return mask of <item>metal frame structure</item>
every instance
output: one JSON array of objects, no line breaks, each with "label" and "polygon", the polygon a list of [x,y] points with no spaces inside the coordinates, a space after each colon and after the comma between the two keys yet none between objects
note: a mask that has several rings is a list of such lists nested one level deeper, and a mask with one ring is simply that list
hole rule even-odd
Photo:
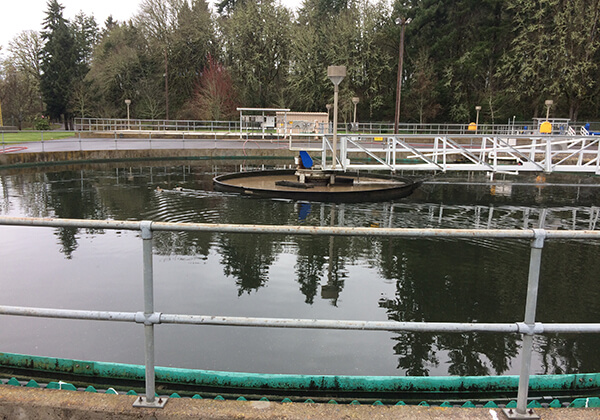
[{"label": "metal frame structure", "polygon": [[[262,134],[262,138],[265,139],[265,127],[264,120],[266,116],[265,113],[271,113],[284,112],[284,137],[288,136],[287,135],[287,112],[291,112],[289,108],[282,109],[276,108],[244,108],[238,107],[237,109],[240,113],[239,131],[240,139],[243,137],[244,128],[247,133],[250,129],[249,125],[244,126],[244,112],[249,113],[259,113],[259,115],[253,115],[256,116],[260,116],[263,121],[260,127]],[[277,129],[277,123],[276,118],[277,117],[273,116],[274,122],[273,130]]]},{"label": "metal frame structure", "polygon": [[[440,229],[367,228],[357,227],[327,227],[175,223],[144,221],[114,221],[9,217],[0,217],[0,225],[13,226],[63,227],[141,231],[142,245],[144,295],[144,310],[137,312],[116,312],[20,307],[0,305],[0,315],[107,321],[135,322],[144,325],[145,335],[146,395],[137,399],[135,405],[142,407],[162,407],[166,402],[165,398],[155,399],[154,344],[154,326],[160,324],[183,324],[285,328],[340,329],[345,330],[447,332],[454,333],[481,332],[523,335],[522,357],[516,410],[505,411],[508,418],[538,418],[527,406],[530,370],[534,335],[545,333],[600,333],[600,323],[541,323],[535,321],[542,250],[546,239],[582,239],[600,240],[600,231],[571,231],[534,229],[526,230]],[[169,314],[154,311],[153,280],[153,235],[155,231],[182,231],[261,234],[352,236],[370,236],[402,238],[442,238],[447,237],[467,239],[480,238],[511,239],[531,239],[531,249],[524,321],[508,323],[389,322],[301,319],[288,319]]]},{"label": "metal frame structure", "polygon": [[[507,136],[465,135],[466,136],[426,135],[377,136],[341,136],[337,161],[342,171],[353,170],[387,170],[394,171],[403,170],[426,171],[483,171],[487,172],[517,174],[521,172],[571,172],[600,174],[600,136],[582,135],[552,136],[519,134]],[[325,156],[333,151],[329,136],[324,135],[321,146],[322,162],[327,162]],[[375,161],[374,163],[352,162],[352,154],[366,156]],[[330,167],[324,164],[324,169],[334,169],[333,165]]]}]

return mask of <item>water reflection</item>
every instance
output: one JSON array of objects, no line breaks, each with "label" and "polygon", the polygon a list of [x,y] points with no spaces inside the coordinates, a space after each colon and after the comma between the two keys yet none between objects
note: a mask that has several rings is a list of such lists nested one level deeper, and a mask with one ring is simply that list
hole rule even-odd
[{"label": "water reflection", "polygon": [[266,241],[258,235],[230,234],[232,235],[220,235],[218,242],[217,242],[219,249],[224,272],[227,276],[235,278],[238,289],[238,296],[245,292],[249,293],[265,286],[268,281],[269,275],[269,268],[273,263],[277,255],[281,250],[276,242]]},{"label": "water reflection", "polygon": [[[198,313],[199,306],[220,315],[239,310],[242,315],[320,318],[335,318],[409,321],[514,322],[523,318],[529,251],[528,242],[475,239],[471,241],[342,237],[330,237],[160,232],[155,235],[154,247],[158,269],[168,271],[169,288],[202,287],[201,298],[181,292],[168,295],[175,312]],[[274,224],[332,226],[463,228],[505,228],[596,229],[600,210],[597,206],[598,187],[582,185],[579,178],[567,186],[525,179],[510,183],[502,180],[492,185],[480,179],[470,182],[435,179],[406,199],[393,202],[353,204],[304,203],[243,197],[213,192],[211,179],[215,174],[239,169],[234,165],[217,168],[212,161],[191,165],[118,167],[98,166],[39,172],[24,171],[0,174],[1,189],[0,212],[6,215],[93,219],[148,220],[179,222]],[[368,336],[333,348],[341,361],[331,361],[328,349],[325,373],[348,373],[424,375],[436,374],[477,375],[516,373],[514,361],[520,351],[520,337],[489,334],[428,334],[408,333],[383,335],[375,345]],[[546,322],[598,322],[600,307],[595,279],[600,266],[596,244],[549,242],[545,248],[538,320]],[[600,343],[596,336],[537,336],[537,373],[600,372],[595,350]],[[54,233],[61,255],[77,267],[81,242],[99,241],[100,230],[55,229]],[[344,352],[359,351],[364,347],[366,361],[361,367],[344,365]],[[286,370],[273,365],[273,355],[266,350],[264,355],[252,355],[268,368],[258,367],[250,370]],[[245,343],[265,341],[258,335],[244,338]],[[174,358],[186,363],[180,349],[173,349]],[[374,347],[388,349],[377,355],[368,352]],[[48,249],[32,249],[28,253],[48,253]],[[226,295],[230,285],[235,289],[235,297]],[[290,358],[303,358],[303,348]],[[272,343],[274,353],[283,345]]]}]

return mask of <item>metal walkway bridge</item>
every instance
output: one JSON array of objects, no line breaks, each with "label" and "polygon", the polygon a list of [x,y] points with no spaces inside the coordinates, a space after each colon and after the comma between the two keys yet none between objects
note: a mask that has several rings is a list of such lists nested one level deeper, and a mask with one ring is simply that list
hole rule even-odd
[{"label": "metal walkway bridge", "polygon": [[[492,173],[505,173],[516,174],[522,172],[575,172],[600,174],[600,137],[582,131],[579,135],[572,129],[565,135],[515,134],[505,135],[480,135],[474,134],[452,135],[434,135],[420,134],[398,135],[339,135],[336,146],[332,135],[324,135],[320,145],[316,141],[311,144],[295,144],[290,138],[289,145],[290,150],[307,150],[321,153],[323,170],[389,170],[394,172],[403,170],[422,171],[482,171]],[[333,161],[333,150],[337,150],[337,160]],[[364,161],[367,156],[371,161]]]}]

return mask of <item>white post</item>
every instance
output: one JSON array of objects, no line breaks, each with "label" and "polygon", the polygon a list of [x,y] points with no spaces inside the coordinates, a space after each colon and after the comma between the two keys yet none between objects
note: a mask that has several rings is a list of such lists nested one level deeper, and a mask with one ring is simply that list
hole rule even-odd
[{"label": "white post", "polygon": [[333,126],[334,124],[333,131],[333,138],[332,153],[333,157],[332,164],[332,169],[336,169],[337,153],[337,136],[338,114],[338,98],[339,88],[337,83],[334,88],[334,109]]}]

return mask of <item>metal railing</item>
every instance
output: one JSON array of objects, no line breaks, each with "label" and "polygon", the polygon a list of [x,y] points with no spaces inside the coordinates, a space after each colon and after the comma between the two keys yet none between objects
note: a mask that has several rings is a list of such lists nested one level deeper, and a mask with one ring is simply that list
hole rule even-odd
[{"label": "metal railing", "polygon": [[[600,231],[567,231],[536,229],[525,230],[437,229],[287,226],[178,223],[143,221],[115,221],[0,217],[0,225],[123,230],[141,231],[142,246],[144,294],[144,310],[137,312],[115,312],[22,307],[0,305],[0,315],[6,315],[87,320],[133,322],[145,325],[145,396],[136,400],[135,406],[150,407],[162,407],[166,402],[165,398],[155,399],[154,327],[158,324],[180,324],[288,328],[355,330],[406,332],[440,332],[461,333],[484,332],[523,335],[522,357],[517,400],[516,415],[526,415],[529,381],[534,335],[545,333],[600,333],[600,323],[541,323],[535,321],[542,250],[546,239],[600,240]],[[400,322],[392,321],[357,321],[267,318],[168,314],[155,312],[153,284],[153,235],[155,231],[232,233],[328,236],[371,236],[393,238],[444,238],[448,237],[466,239],[483,238],[531,240],[531,247],[524,321],[507,323]]]},{"label": "metal railing", "polygon": [[[470,171],[499,172],[514,174],[521,172],[583,172],[600,174],[600,136],[571,134],[563,136],[545,135],[527,135],[493,136],[470,134],[461,136],[457,135],[449,136],[443,135],[435,136],[413,134],[409,135],[382,136],[364,135],[340,135],[338,141],[339,152],[336,163],[343,170],[377,170],[450,171]],[[327,156],[333,156],[332,136],[324,135],[320,149],[322,162],[327,162]],[[366,155],[371,158],[371,162],[351,161],[350,155],[355,156]],[[293,148],[290,140],[290,150],[302,150],[298,147]],[[333,169],[333,158],[331,167],[324,165],[325,169]]]},{"label": "metal railing", "polygon": [[190,120],[177,120],[143,119],[110,118],[75,118],[75,129],[81,131],[116,131],[129,130],[146,131],[150,130],[155,131],[195,131],[214,132],[219,131],[232,132],[239,131],[239,121],[212,121]]},{"label": "metal railing", "polygon": [[[239,121],[164,120],[158,119],[97,118],[75,118],[75,129],[79,131],[123,131],[127,130],[142,131],[206,132],[210,133],[219,132],[237,132],[262,134],[266,132],[260,124],[244,124],[242,129]],[[481,124],[475,128],[467,123],[460,124],[454,123],[399,123],[399,134],[448,135],[463,135],[467,134],[496,135],[539,134],[538,124],[532,120],[531,122],[512,122],[505,124]],[[394,122],[359,122],[355,123],[341,122],[338,125],[338,132],[342,133],[381,134],[394,134]],[[334,132],[332,122],[326,125],[321,123],[316,126],[312,123],[306,122],[306,130],[296,126],[292,132],[298,134],[326,134]],[[557,124],[552,133],[556,135],[567,135],[568,133],[565,127]],[[584,125],[583,123],[570,123],[568,126],[578,133]],[[283,130],[271,129],[272,134],[283,134]]]}]

